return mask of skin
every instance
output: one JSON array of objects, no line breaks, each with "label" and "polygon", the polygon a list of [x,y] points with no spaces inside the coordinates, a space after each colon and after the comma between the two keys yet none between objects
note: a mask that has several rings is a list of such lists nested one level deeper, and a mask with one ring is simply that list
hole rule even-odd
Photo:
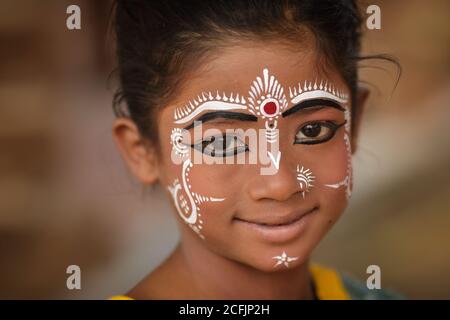
[{"label": "skin", "polygon": [[[205,222],[202,230],[205,240],[200,239],[185,223],[174,210],[181,234],[179,245],[165,261],[128,293],[131,298],[142,299],[312,299],[313,295],[308,267],[309,257],[315,247],[337,221],[347,206],[345,188],[326,188],[323,184],[339,182],[346,176],[347,158],[343,126],[329,141],[314,145],[292,144],[301,125],[309,121],[326,120],[343,123],[344,113],[331,107],[296,113],[279,121],[280,147],[282,154],[279,169],[275,175],[260,175],[260,164],[209,165],[205,164],[195,164],[189,176],[194,191],[203,195],[226,199],[221,202],[204,202],[200,207]],[[252,82],[266,66],[283,86],[291,108],[287,88],[305,80],[326,79],[349,94],[348,87],[336,70],[329,68],[325,72],[316,68],[318,55],[312,40],[302,44],[301,49],[278,42],[248,42],[230,46],[218,53],[214,53],[208,61],[189,74],[177,94],[158,114],[160,149],[155,150],[141,137],[135,124],[129,119],[121,118],[116,120],[113,127],[113,135],[118,148],[133,174],[144,184],[160,183],[164,187],[170,186],[175,178],[181,179],[181,165],[171,162],[170,134],[173,128],[182,128],[186,126],[174,124],[173,112],[176,107],[184,104],[204,91],[219,91],[238,93],[246,97]],[[270,215],[284,215],[295,211],[305,213],[311,211],[305,220],[305,229],[296,237],[283,243],[266,241],[250,229],[241,220],[256,222]],[[226,128],[264,128],[264,120],[260,119],[256,122],[216,119],[203,124],[203,130],[214,128],[224,132]],[[311,169],[316,178],[313,187],[302,198],[302,189],[296,179],[296,168],[298,164]],[[351,136],[352,152],[356,150],[356,140],[364,103],[368,92],[360,91],[358,95],[360,109],[352,115],[355,121]],[[286,266],[273,267],[277,260],[272,259],[283,252],[298,259]],[[174,202],[168,191],[169,202]],[[247,110],[238,111],[249,114]]]}]

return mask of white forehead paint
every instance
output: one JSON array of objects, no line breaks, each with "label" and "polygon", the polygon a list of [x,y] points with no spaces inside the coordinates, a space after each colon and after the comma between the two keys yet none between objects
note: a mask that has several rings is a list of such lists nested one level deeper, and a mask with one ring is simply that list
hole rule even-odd
[{"label": "white forehead paint", "polygon": [[287,107],[287,102],[283,87],[280,84],[274,76],[269,76],[269,72],[267,68],[263,68],[263,79],[258,76],[253,82],[249,91],[249,111],[253,114],[269,120],[277,119],[281,113],[283,109]]},{"label": "white forehead paint", "polygon": [[302,166],[301,169],[298,164],[297,167],[297,180],[299,181],[300,187],[305,191],[302,191],[302,195],[304,199],[305,197],[305,192],[309,192],[309,188],[313,187],[313,183],[315,179],[315,177],[310,170],[311,169],[307,169]]},{"label": "white forehead paint", "polygon": [[303,86],[300,82],[297,86],[289,88],[289,95],[292,103],[297,104],[305,100],[318,99],[316,98],[323,99],[333,100],[340,103],[346,103],[348,99],[347,95],[341,91],[337,89],[334,85],[327,82],[323,83],[322,80],[318,85],[316,80],[313,84],[311,81],[304,81]]},{"label": "white forehead paint", "polygon": [[175,109],[174,114],[175,124],[181,124],[186,123],[202,112],[208,110],[222,110],[247,109],[246,102],[245,98],[236,93],[233,98],[233,92],[228,97],[224,92],[222,95],[217,91],[215,95],[210,92],[206,93],[202,93],[202,95],[191,101],[183,107]]},{"label": "white forehead paint", "polygon": [[276,260],[277,261],[275,265],[274,264],[274,268],[280,265],[284,265],[285,267],[289,267],[289,263],[298,259],[298,257],[289,257],[283,250],[283,252],[281,255],[272,257],[272,259]]},{"label": "white forehead paint", "polygon": [[[263,78],[258,76],[253,82],[249,91],[248,103],[248,110],[253,114],[266,120],[265,123],[265,133],[266,139],[270,146],[274,146],[278,140],[278,128],[277,130],[278,121],[277,120],[288,104],[284,91],[284,89],[279,82],[273,75],[269,77],[269,70],[266,68],[263,69]],[[275,153],[272,149],[267,154],[277,170],[278,170],[281,157],[281,152],[277,149]]]}]

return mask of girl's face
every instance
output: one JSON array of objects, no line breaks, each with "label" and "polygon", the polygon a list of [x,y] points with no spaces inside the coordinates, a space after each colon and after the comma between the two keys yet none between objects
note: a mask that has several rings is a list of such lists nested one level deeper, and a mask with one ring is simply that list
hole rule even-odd
[{"label": "girl's face", "polygon": [[159,178],[175,208],[183,236],[192,236],[217,254],[264,271],[276,271],[294,267],[305,262],[313,249],[344,211],[351,190],[350,95],[347,86],[335,70],[318,73],[317,54],[312,50],[293,51],[280,44],[268,43],[225,48],[200,69],[196,70],[187,76],[177,96],[160,112],[158,121],[161,152]]}]

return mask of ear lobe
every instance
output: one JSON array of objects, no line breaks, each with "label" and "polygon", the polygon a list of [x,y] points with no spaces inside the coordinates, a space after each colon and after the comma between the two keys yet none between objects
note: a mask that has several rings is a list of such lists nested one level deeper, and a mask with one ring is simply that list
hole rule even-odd
[{"label": "ear lobe", "polygon": [[113,138],[119,150],[129,169],[138,180],[147,185],[156,183],[159,178],[159,168],[157,159],[157,152],[141,135],[135,123],[130,118],[119,118],[114,121],[113,128]]},{"label": "ear lobe", "polygon": [[352,132],[351,139],[352,153],[355,153],[357,149],[357,141],[359,136],[360,128],[368,97],[369,97],[370,91],[366,88],[362,87],[358,87],[356,97],[356,107],[352,107]]}]

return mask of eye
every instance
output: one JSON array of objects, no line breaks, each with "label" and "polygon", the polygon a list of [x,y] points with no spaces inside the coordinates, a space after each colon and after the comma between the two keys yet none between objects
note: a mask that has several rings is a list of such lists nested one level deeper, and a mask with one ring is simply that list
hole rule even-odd
[{"label": "eye", "polygon": [[191,147],[207,155],[215,157],[226,157],[239,154],[239,153],[248,151],[248,146],[240,140],[238,136],[226,134],[220,136],[213,136],[202,141],[198,143],[191,145]]},{"label": "eye", "polygon": [[331,121],[310,121],[312,122],[305,123],[299,130],[296,135],[294,144],[316,144],[323,143],[329,140],[334,136],[338,129],[346,123],[346,120],[341,124],[337,124]]}]

